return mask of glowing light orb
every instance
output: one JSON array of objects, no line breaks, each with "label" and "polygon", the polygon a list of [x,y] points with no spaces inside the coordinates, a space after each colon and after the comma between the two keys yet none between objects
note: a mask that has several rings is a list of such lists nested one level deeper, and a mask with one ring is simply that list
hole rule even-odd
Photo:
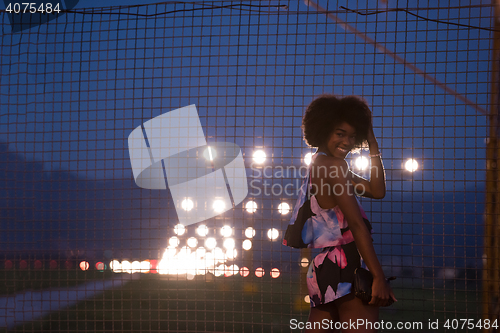
[{"label": "glowing light orb", "polygon": [[235,245],[235,240],[232,238],[226,238],[223,243],[223,247],[227,249],[228,250],[234,249]]},{"label": "glowing light orb", "polygon": [[221,229],[221,235],[224,237],[230,237],[233,233],[233,231],[231,227],[227,225],[224,225]]},{"label": "glowing light orb", "polygon": [[242,242],[242,248],[245,250],[250,250],[252,247],[252,241],[248,239]]},{"label": "glowing light orb", "polygon": [[285,215],[289,213],[290,211],[290,207],[288,203],[284,202],[278,205],[278,210],[280,214]]},{"label": "glowing light orb", "polygon": [[174,236],[170,238],[168,243],[170,244],[168,245],[174,248],[177,247],[180,243],[180,241],[178,237]]},{"label": "glowing light orb", "polygon": [[275,228],[273,228],[268,230],[267,235],[270,240],[276,240],[279,236],[279,231]]},{"label": "glowing light orb", "polygon": [[105,264],[102,262],[97,262],[95,266],[96,269],[100,271],[103,271],[105,268]]},{"label": "glowing light orb", "polygon": [[188,246],[193,248],[197,246],[198,242],[198,241],[195,237],[191,237],[187,240],[187,244]]},{"label": "glowing light orb", "polygon": [[223,212],[225,208],[225,205],[224,201],[220,200],[214,200],[212,208],[213,206],[214,211],[219,212]]},{"label": "glowing light orb", "polygon": [[227,266],[223,265],[219,265],[219,266],[215,268],[214,273],[215,276],[218,277],[224,275],[226,269],[225,267]]},{"label": "glowing light orb", "polygon": [[256,212],[257,208],[257,204],[253,201],[248,201],[250,202],[247,202],[245,206],[246,210],[248,213],[252,213]]},{"label": "glowing light orb", "polygon": [[253,157],[254,162],[258,164],[262,164],[266,160],[266,156],[265,152],[261,150],[258,150],[254,152]]},{"label": "glowing light orb", "polygon": [[305,257],[301,259],[300,264],[301,267],[307,267],[309,265],[309,261],[307,257],[306,259]]},{"label": "glowing light orb", "polygon": [[207,226],[205,225],[200,225],[196,230],[197,234],[202,237],[204,237],[208,234],[209,230]]},{"label": "glowing light orb", "polygon": [[355,164],[356,168],[360,170],[364,170],[368,168],[369,164],[369,160],[365,156],[361,156],[355,159]]},{"label": "glowing light orb", "polygon": [[278,278],[280,276],[280,272],[278,268],[273,268],[270,273],[271,277],[274,278]]},{"label": "glowing light orb", "polygon": [[256,232],[254,228],[253,227],[249,227],[247,228],[246,228],[244,233],[247,238],[253,238],[255,236]]},{"label": "glowing light orb", "polygon": [[205,242],[205,247],[211,250],[215,248],[217,244],[217,242],[215,238],[211,237],[209,238],[207,238]]},{"label": "glowing light orb", "polygon": [[226,253],[226,257],[229,259],[235,259],[237,255],[237,250],[233,248],[234,249],[227,249]]},{"label": "glowing light orb", "polygon": [[405,164],[405,169],[410,172],[413,172],[417,170],[419,166],[418,162],[414,159],[408,159]]},{"label": "glowing light orb", "polygon": [[216,150],[214,148],[208,147],[203,153],[204,158],[210,161],[213,161],[215,159],[216,155]]},{"label": "glowing light orb", "polygon": [[174,228],[174,233],[177,235],[182,235],[184,234],[186,230],[185,226],[181,224],[177,224]]},{"label": "glowing light orb", "polygon": [[260,267],[255,270],[255,275],[260,278],[261,277],[263,277],[265,273],[264,269]]},{"label": "glowing light orb", "polygon": [[308,153],[305,155],[303,160],[306,165],[310,165],[310,162],[311,164],[313,154],[312,153]]},{"label": "glowing light orb", "polygon": [[80,262],[79,266],[81,270],[85,271],[89,269],[89,263],[87,261],[84,261]]},{"label": "glowing light orb", "polygon": [[239,272],[242,277],[247,277],[250,273],[249,269],[246,267],[242,267]]},{"label": "glowing light orb", "polygon": [[304,301],[307,303],[310,303],[310,299],[309,295],[307,295],[304,297]]},{"label": "glowing light orb", "polygon": [[189,199],[184,199],[181,203],[181,207],[183,210],[188,211],[192,210],[194,206],[194,204],[192,200],[188,198]]}]

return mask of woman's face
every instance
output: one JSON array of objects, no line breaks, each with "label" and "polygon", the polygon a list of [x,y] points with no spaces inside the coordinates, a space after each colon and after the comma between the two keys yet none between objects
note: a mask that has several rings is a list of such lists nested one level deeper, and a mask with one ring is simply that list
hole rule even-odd
[{"label": "woman's face", "polygon": [[327,142],[326,147],[327,153],[332,156],[338,157],[344,159],[349,152],[354,148],[356,136],[356,131],[354,127],[345,122],[335,126],[334,130]]}]

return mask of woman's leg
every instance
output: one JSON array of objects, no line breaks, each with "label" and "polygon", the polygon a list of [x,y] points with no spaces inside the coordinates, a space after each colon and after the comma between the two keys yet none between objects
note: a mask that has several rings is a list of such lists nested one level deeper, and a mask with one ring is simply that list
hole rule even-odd
[{"label": "woman's leg", "polygon": [[339,319],[341,323],[349,323],[353,322],[357,323],[358,319],[363,319],[365,324],[365,325],[357,327],[353,329],[351,325],[344,324],[347,329],[343,329],[341,333],[373,333],[378,331],[373,327],[379,318],[379,308],[374,306],[368,305],[363,302],[352,294],[349,294],[335,301],[335,303],[338,309]]},{"label": "woman's leg", "polygon": [[[323,325],[323,320],[327,318],[328,326],[331,327],[330,322],[334,323],[339,321],[339,315],[338,310],[334,302],[331,302],[326,304],[320,305],[316,307],[312,307],[310,313],[308,321],[312,327],[311,329],[307,329],[303,332],[306,333],[326,332],[337,333],[341,331],[336,330],[322,329]],[[317,323],[315,328],[314,323]]]}]

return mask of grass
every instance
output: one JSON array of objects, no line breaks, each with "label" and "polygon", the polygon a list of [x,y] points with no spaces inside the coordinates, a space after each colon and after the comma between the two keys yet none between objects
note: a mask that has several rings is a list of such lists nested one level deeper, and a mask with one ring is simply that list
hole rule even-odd
[{"label": "grass", "polygon": [[[134,280],[120,288],[108,291],[94,298],[83,301],[67,309],[53,313],[38,321],[25,323],[17,327],[11,332],[290,332],[290,319],[307,320],[308,308],[298,295],[300,282],[285,278],[243,278],[239,276],[214,278],[210,275],[197,277],[193,281],[169,279],[157,275],[143,274],[139,280]],[[387,321],[421,321],[426,329],[429,320],[443,320],[447,318],[478,318],[479,312],[475,303],[479,301],[476,290],[462,291],[457,288],[449,289],[445,286],[440,289],[425,288],[413,285],[411,280],[402,280],[393,286],[400,302],[381,311],[381,319]]]}]

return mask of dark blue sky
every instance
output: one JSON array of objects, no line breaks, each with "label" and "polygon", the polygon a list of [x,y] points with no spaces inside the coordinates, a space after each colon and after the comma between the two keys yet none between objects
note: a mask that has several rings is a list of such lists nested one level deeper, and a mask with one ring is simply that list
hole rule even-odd
[{"label": "dark blue sky", "polygon": [[[80,196],[71,197],[71,180],[33,185],[34,179],[19,181],[12,185],[23,200],[17,211],[11,210],[3,230],[17,230],[18,236],[4,235],[19,248],[38,239],[41,222],[54,247],[69,248],[80,241],[89,248],[103,248],[105,234],[114,249],[124,249],[130,244],[146,253],[152,249],[162,248],[175,222],[175,215],[166,194],[138,189],[133,184],[126,139],[132,130],[151,118],[180,107],[196,104],[208,142],[230,141],[242,147],[248,166],[255,147],[263,148],[270,157],[266,163],[271,166],[301,165],[303,156],[310,151],[302,140],[300,126],[305,106],[320,93],[355,94],[365,97],[373,110],[375,133],[379,140],[388,176],[388,195],[383,202],[368,202],[366,207],[375,221],[389,222],[379,229],[397,249],[391,253],[413,254],[423,260],[426,255],[444,260],[443,243],[458,245],[447,249],[460,254],[468,243],[466,257],[478,260],[477,250],[481,245],[485,171],[485,142],[488,132],[486,116],[453,97],[303,4],[295,1],[263,1],[262,4],[289,4],[289,10],[264,9],[260,12],[235,9],[205,9],[148,17],[134,15],[198,8],[192,4],[164,4],[112,10],[113,14],[65,14],[47,24],[11,35],[7,15],[1,15],[0,140],[7,143],[10,150],[30,161],[39,161],[46,170],[62,170],[90,181],[82,181]],[[492,32],[420,20],[403,12],[393,12],[363,16],[341,12],[335,14],[486,110],[489,102]],[[454,1],[436,3],[429,1],[409,10],[426,17],[485,27],[491,27],[491,6],[473,1],[473,8],[447,9],[460,5]],[[276,200],[252,220],[262,229],[286,225],[286,217],[276,216]],[[418,159],[422,169],[412,174],[401,171],[403,163],[410,157]],[[329,1],[330,9],[336,11],[342,6],[353,8],[357,4]],[[50,195],[49,202],[25,203],[41,194]],[[103,5],[96,1],[84,1],[87,8]],[[137,3],[109,1],[106,5],[123,5]],[[277,244],[275,254],[282,255],[283,248]],[[239,211],[232,214],[245,223]],[[106,210],[104,205],[111,202],[114,208]],[[84,8],[82,0],[75,8]],[[31,174],[21,168],[19,174]],[[25,207],[35,207],[28,214]],[[463,191],[473,192],[468,198]],[[445,239],[445,233],[454,239]]]},{"label": "dark blue sky", "polygon": [[[145,6],[135,9],[113,9],[114,14],[66,14],[47,24],[14,34],[8,34],[7,17],[3,15],[2,58],[0,139],[9,142],[11,149],[25,154],[28,159],[43,161],[46,168],[68,170],[89,178],[105,179],[131,177],[125,140],[131,130],[146,120],[170,110],[196,103],[208,140],[235,141],[249,155],[257,145],[275,157],[274,166],[293,161],[309,151],[301,140],[300,121],[305,107],[318,93],[329,92],[341,95],[357,94],[363,96],[373,108],[375,129],[388,169],[400,169],[405,158],[414,157],[422,164],[424,170],[414,175],[413,189],[417,190],[431,180],[433,189],[462,189],[484,179],[486,117],[364,42],[300,2],[291,2],[288,11],[270,8],[269,13],[241,11],[237,9],[210,9],[182,12],[147,18],[123,14],[139,12],[143,14],[193,8],[192,4]],[[401,11],[365,16],[340,12],[338,16],[485,109],[489,100],[490,62],[492,32],[423,21]],[[431,18],[487,27],[490,23],[490,8],[486,6],[473,8],[424,10],[421,2],[418,14]],[[338,10],[341,5],[352,8],[352,4],[330,2],[330,10]],[[91,1],[77,4],[75,9],[93,6]],[[405,187],[404,183],[396,182],[390,188]]]}]

